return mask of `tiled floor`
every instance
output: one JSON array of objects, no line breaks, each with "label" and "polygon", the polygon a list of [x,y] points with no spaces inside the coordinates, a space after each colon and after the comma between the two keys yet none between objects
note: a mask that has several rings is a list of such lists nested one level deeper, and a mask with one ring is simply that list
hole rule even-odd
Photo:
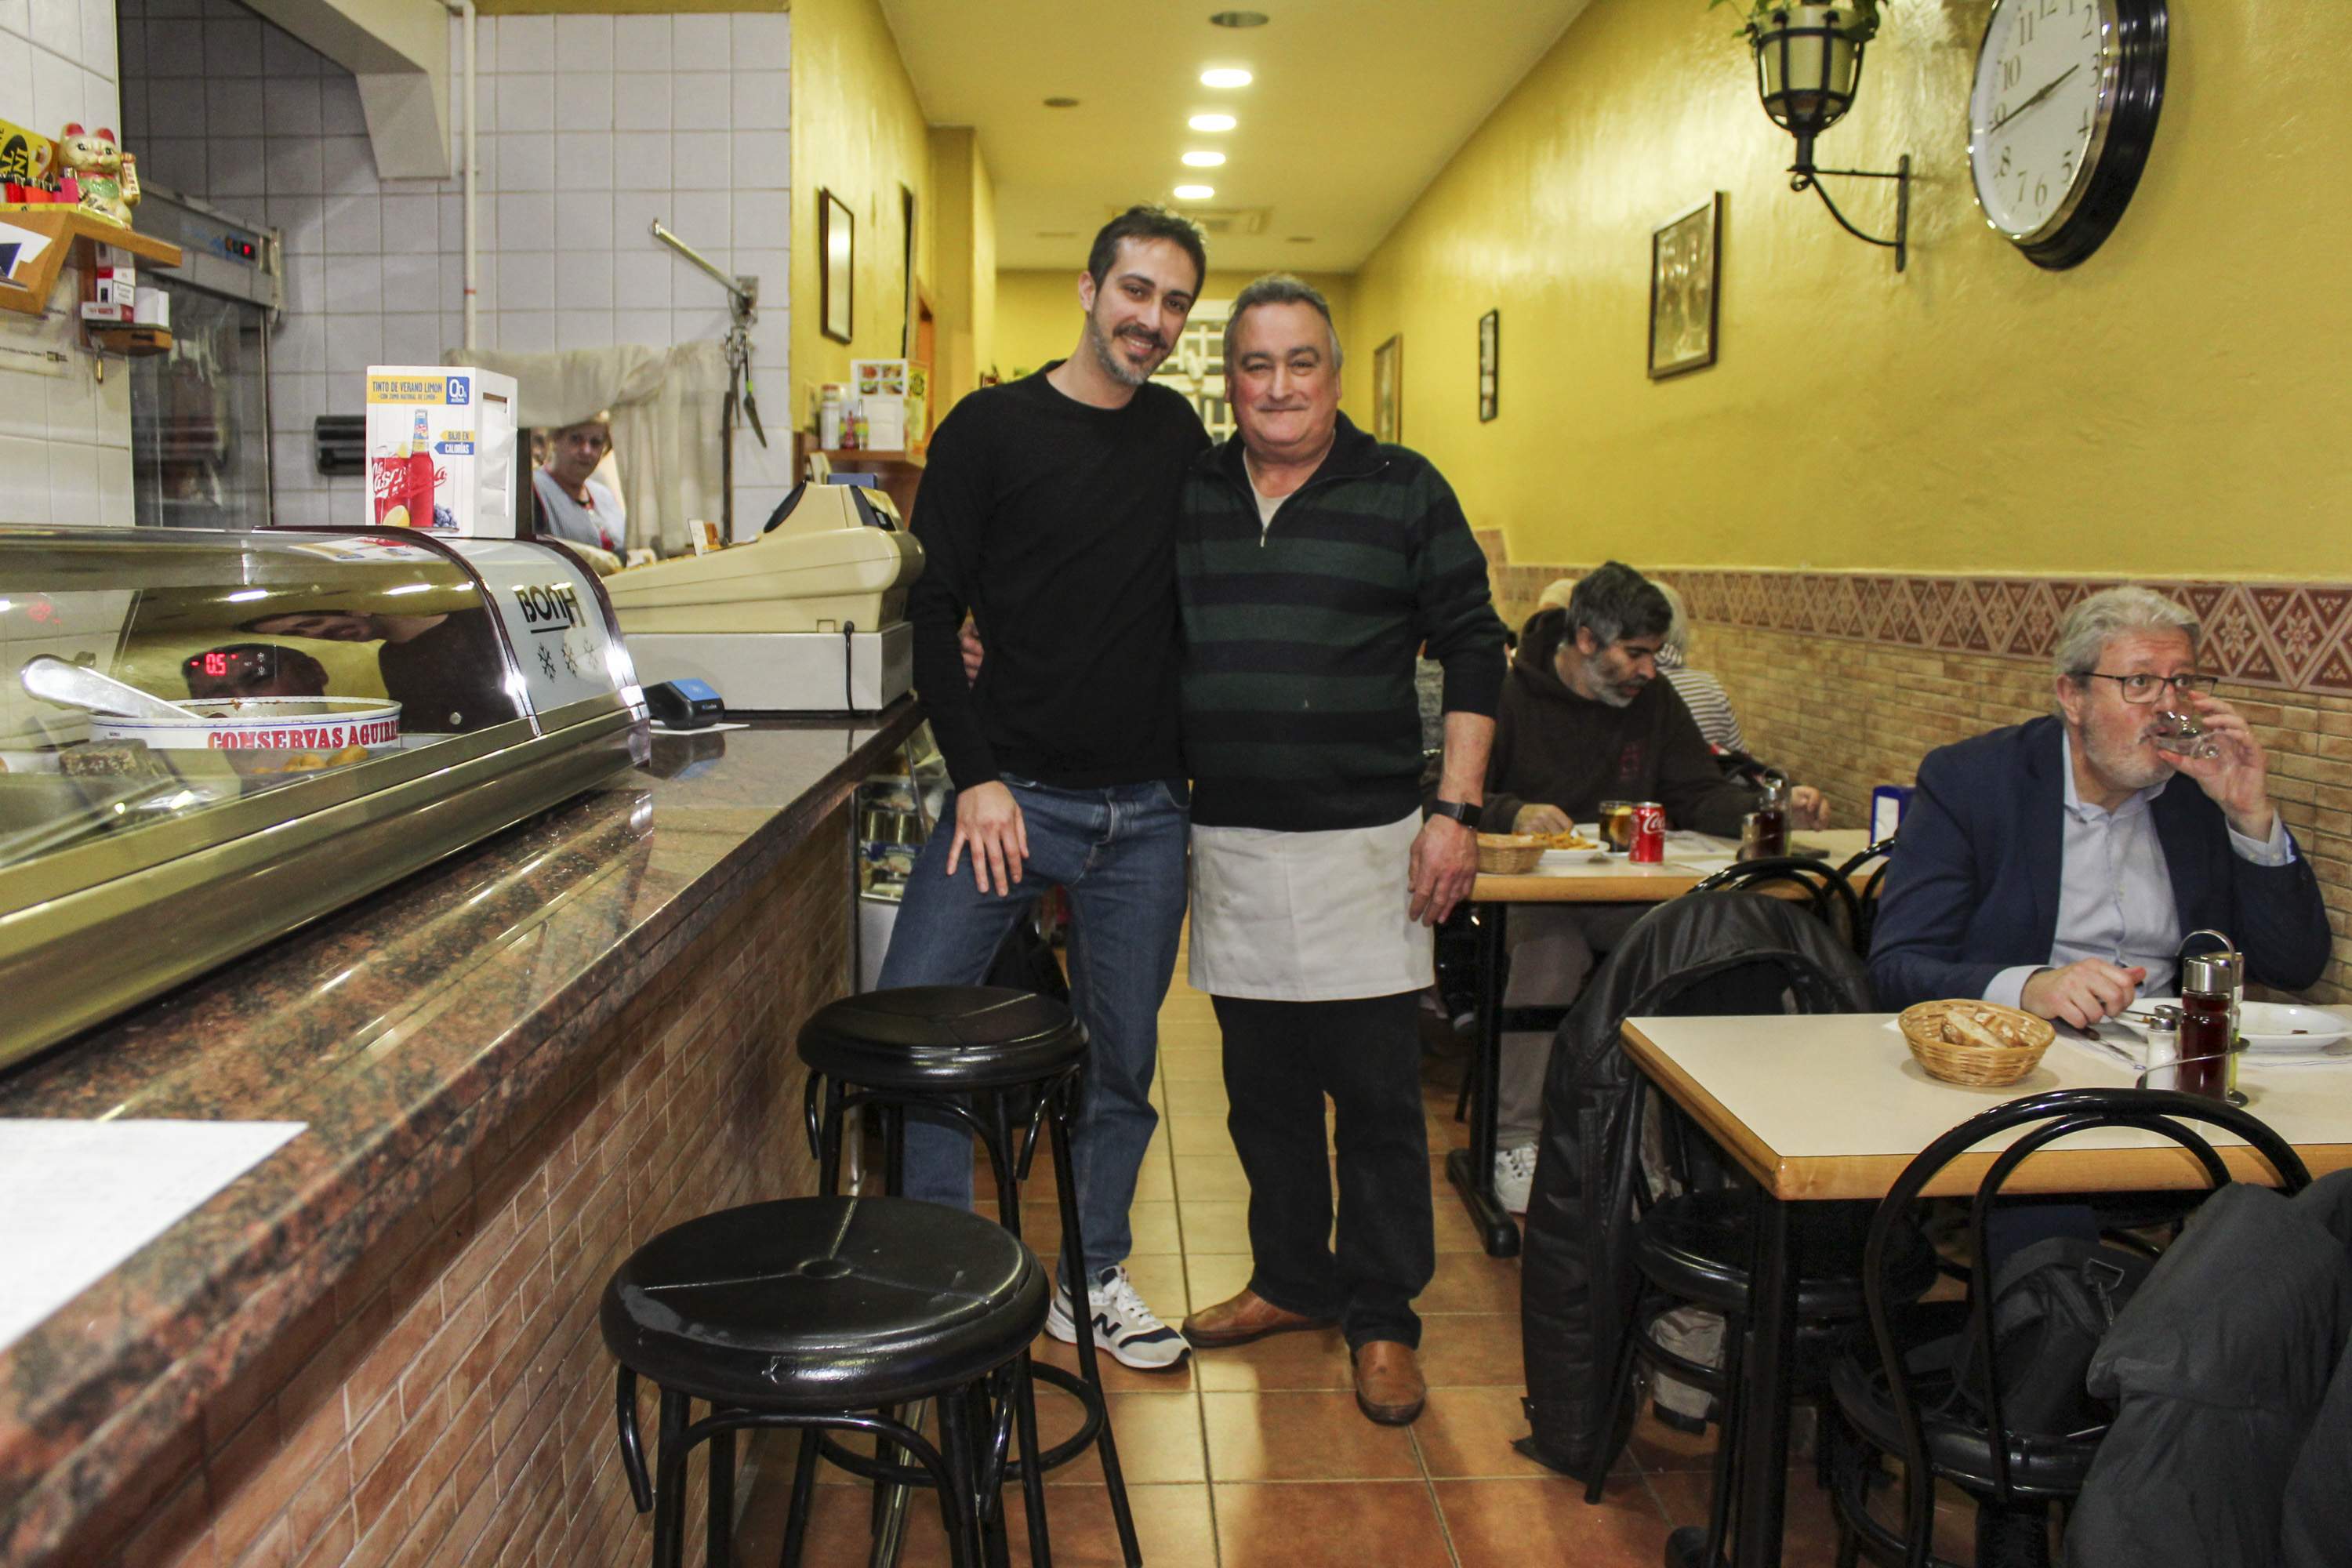
[{"label": "tiled floor", "polygon": [[[1509,1444],[1524,1433],[1517,1260],[1486,1258],[1436,1157],[1431,1163],[1439,1258],[1435,1279],[1420,1301],[1429,1406],[1411,1428],[1374,1426],[1354,1406],[1346,1347],[1338,1332],[1286,1335],[1234,1350],[1193,1353],[1187,1368],[1160,1375],[1132,1373],[1107,1361],[1117,1439],[1147,1562],[1164,1568],[1472,1568],[1519,1564],[1659,1565],[1669,1529],[1705,1520],[1709,1447],[1643,1421],[1598,1507],[1584,1503],[1581,1486],[1518,1457]],[[1164,1116],[1139,1184],[1130,1274],[1148,1300],[1171,1323],[1238,1290],[1248,1278],[1244,1181],[1226,1131],[1217,1033],[1208,998],[1184,986],[1181,966],[1163,1014],[1161,1068],[1154,1096]],[[1120,1562],[1099,1470],[1090,1458],[1054,1473],[1048,1501],[1055,1563],[1076,1568]],[[807,1562],[828,1568],[866,1562],[867,1493],[838,1483],[822,1488]],[[1806,1469],[1791,1474],[1789,1568],[1827,1565],[1834,1557],[1825,1504]],[[774,1563],[790,1461],[767,1464],[747,1510],[740,1561]],[[1433,1155],[1463,1141],[1451,1090],[1432,1085],[1423,1095]],[[1024,1234],[1042,1251],[1059,1235],[1050,1184],[1024,1194]],[[904,1563],[946,1561],[936,1510],[916,1509]],[[1044,1390],[1040,1405],[1049,1441],[1075,1425],[1074,1403]],[[1071,1348],[1042,1339],[1043,1357],[1073,1367]],[[1018,1501],[1010,1499],[1016,1563],[1025,1561]]]}]

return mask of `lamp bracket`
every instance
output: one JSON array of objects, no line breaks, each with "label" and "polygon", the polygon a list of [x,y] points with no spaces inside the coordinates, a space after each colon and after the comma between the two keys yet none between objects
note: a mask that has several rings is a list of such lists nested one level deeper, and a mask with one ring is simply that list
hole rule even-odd
[{"label": "lamp bracket", "polygon": [[[1849,234],[1872,245],[1895,250],[1895,271],[1904,271],[1907,259],[1907,231],[1911,161],[1907,153],[1900,157],[1895,172],[1815,168],[1803,154],[1810,150],[1801,145],[1801,160],[1790,169],[1791,190],[1801,192],[1810,189],[1817,193],[1835,221]],[[1896,226],[1893,238],[1881,238],[1862,231],[1847,219],[1818,180],[1823,176],[1894,180],[1897,184]]]}]

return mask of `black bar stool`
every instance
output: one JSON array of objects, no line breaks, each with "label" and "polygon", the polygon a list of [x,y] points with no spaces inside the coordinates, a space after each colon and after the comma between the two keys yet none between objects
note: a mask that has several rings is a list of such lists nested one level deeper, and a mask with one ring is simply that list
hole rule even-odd
[{"label": "black bar stool", "polygon": [[[660,1233],[631,1255],[610,1278],[600,1305],[600,1330],[619,1367],[614,1395],[625,1468],[638,1511],[654,1511],[653,1568],[679,1568],[684,1554],[687,1459],[695,1447],[709,1442],[708,1562],[732,1563],[734,1432],[757,1427],[867,1431],[913,1458],[917,1466],[877,1467],[936,1489],[955,1568],[1004,1560],[1001,1493],[1013,1421],[1032,1442],[1035,1417],[1026,1351],[1047,1314],[1050,1284],[1044,1268],[1017,1237],[973,1215],[916,1201],[826,1196],[753,1204],[698,1217]],[[660,1389],[658,1448],[649,1478],[636,1422],[636,1379],[642,1375]],[[887,1414],[895,1405],[937,1397],[940,1436],[937,1446]],[[1024,1477],[1034,1561],[1045,1564],[1043,1487]],[[703,1421],[690,1421],[693,1399],[711,1405]]]},{"label": "black bar stool", "polygon": [[[1084,1029],[1062,1005],[1033,993],[984,986],[905,987],[836,1000],[814,1013],[798,1034],[798,1051],[810,1070],[805,1111],[824,1192],[838,1191],[843,1118],[852,1109],[871,1104],[882,1111],[887,1190],[901,1192],[906,1114],[910,1108],[946,1117],[968,1127],[986,1151],[995,1183],[1001,1225],[1020,1235],[1020,1189],[1044,1131],[1052,1153],[1062,1228],[1062,1269],[1073,1290],[1075,1318],[1088,1327],[1077,1335],[1078,1375],[1045,1363],[1034,1366],[1033,1376],[1075,1395],[1083,1410],[1077,1433],[1040,1455],[1031,1428],[1024,1427],[1021,1460],[1012,1467],[1025,1481],[1094,1447],[1097,1448],[1126,1565],[1139,1568],[1142,1561],[1108,1413],[1090,1322],[1082,1304],[1087,1277],[1070,1146],[1071,1129],[1079,1107],[1087,1045]],[[794,1498],[807,1488],[817,1452],[844,1464],[844,1451],[814,1434],[803,1441]],[[1013,1131],[1025,1132],[1016,1163]]]}]

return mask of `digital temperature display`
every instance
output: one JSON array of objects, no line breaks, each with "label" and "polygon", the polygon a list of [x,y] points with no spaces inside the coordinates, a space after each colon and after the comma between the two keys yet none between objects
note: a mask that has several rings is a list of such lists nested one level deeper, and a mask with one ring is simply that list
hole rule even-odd
[{"label": "digital temperature display", "polygon": [[191,679],[215,683],[229,683],[238,687],[268,683],[276,679],[278,672],[277,648],[264,645],[246,645],[237,647],[210,649],[184,660],[184,674]]}]

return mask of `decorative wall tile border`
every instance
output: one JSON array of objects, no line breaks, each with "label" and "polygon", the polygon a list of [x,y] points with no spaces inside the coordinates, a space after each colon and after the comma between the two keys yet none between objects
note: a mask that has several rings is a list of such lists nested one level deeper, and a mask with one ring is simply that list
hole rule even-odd
[{"label": "decorative wall tile border", "polygon": [[[1749,628],[1891,645],[1927,651],[2034,659],[2047,658],[2064,611],[2082,597],[2127,579],[1661,568],[1656,574],[1680,589],[1693,619]],[[2203,622],[2205,666],[2231,681],[2287,691],[2352,693],[2352,584],[2323,582],[2229,582],[2197,579],[2136,579],[2192,609]],[[1477,534],[1489,560],[1496,596],[1507,613],[1526,613],[1549,582],[1589,566],[1507,563],[1498,530]]]}]

